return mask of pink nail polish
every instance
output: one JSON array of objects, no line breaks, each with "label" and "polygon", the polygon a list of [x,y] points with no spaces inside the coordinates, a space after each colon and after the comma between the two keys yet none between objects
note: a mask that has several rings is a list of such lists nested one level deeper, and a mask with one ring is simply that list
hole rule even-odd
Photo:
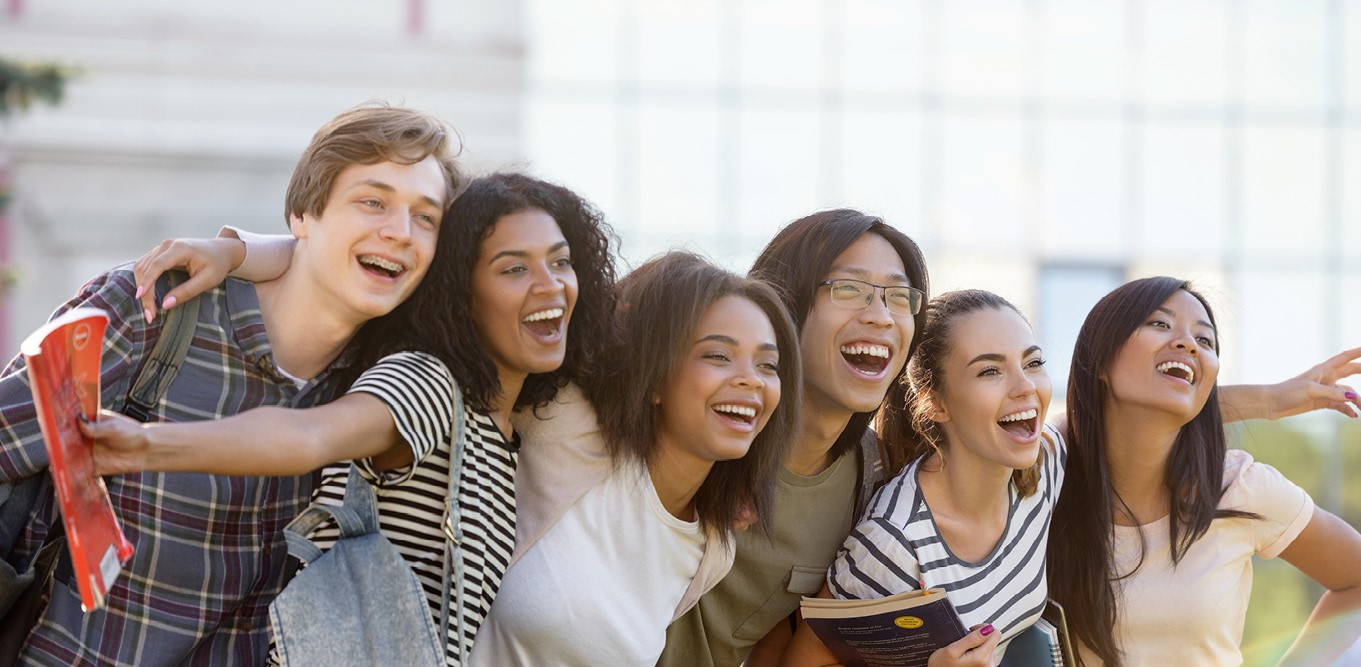
[{"label": "pink nail polish", "polygon": [[151,309],[144,309],[144,317],[146,322],[149,323],[153,321],[153,315]]},{"label": "pink nail polish", "polygon": [[980,635],[987,636],[993,633],[996,630],[992,624],[989,624],[980,629]]},{"label": "pink nail polish", "polygon": [[1354,401],[1358,399],[1358,394],[1349,391],[1344,394],[1347,399]]},{"label": "pink nail polish", "polygon": [[145,292],[145,287],[141,285],[138,285],[135,294],[135,298],[141,298]]},{"label": "pink nail polish", "polygon": [[177,299],[173,296],[167,296],[164,300],[162,306],[165,309],[169,309],[174,307],[177,303]]}]

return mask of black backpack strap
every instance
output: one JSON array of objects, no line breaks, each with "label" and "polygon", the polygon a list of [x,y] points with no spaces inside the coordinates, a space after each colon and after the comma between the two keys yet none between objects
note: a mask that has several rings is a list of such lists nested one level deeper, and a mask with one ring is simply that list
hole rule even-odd
[{"label": "black backpack strap", "polygon": [[[199,297],[195,296],[177,307],[162,311],[163,322],[157,341],[145,359],[130,388],[123,413],[141,422],[146,422],[180,370],[192,340],[198,318]],[[186,277],[182,272],[166,273],[168,284],[165,291],[183,281]],[[163,296],[163,292],[157,289],[158,302]]]},{"label": "black backpack strap", "polygon": [[873,495],[888,477],[885,453],[879,438],[872,428],[867,428],[860,440],[858,461],[860,465],[857,478],[854,521],[858,523],[871,502]]}]

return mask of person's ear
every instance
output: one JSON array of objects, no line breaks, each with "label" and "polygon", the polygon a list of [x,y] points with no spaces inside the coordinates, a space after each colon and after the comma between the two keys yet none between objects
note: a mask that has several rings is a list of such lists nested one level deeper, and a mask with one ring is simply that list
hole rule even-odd
[{"label": "person's ear", "polygon": [[945,404],[938,393],[931,390],[926,390],[919,400],[923,400],[926,404],[927,414],[931,420],[937,423],[945,423],[951,421],[951,417]]},{"label": "person's ear", "polygon": [[292,235],[296,238],[301,239],[306,238],[309,225],[308,215],[296,215],[290,214],[289,219],[289,225]]}]

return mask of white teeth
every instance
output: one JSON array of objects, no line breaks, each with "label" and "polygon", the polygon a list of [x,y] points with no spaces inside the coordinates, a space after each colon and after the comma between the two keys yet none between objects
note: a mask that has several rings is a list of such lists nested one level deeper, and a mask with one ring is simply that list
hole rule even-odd
[{"label": "white teeth", "polygon": [[880,357],[886,359],[890,357],[888,346],[868,344],[859,344],[857,345],[845,345],[840,348],[841,353],[855,355],[864,355]]},{"label": "white teeth", "polygon": [[1175,361],[1170,361],[1159,365],[1156,370],[1161,373],[1166,374],[1169,369],[1181,369],[1187,374],[1186,381],[1189,383],[1194,383],[1195,373],[1193,369],[1187,365],[1183,363]]},{"label": "white teeth", "polygon": [[1038,414],[1037,410],[1033,408],[1005,416],[997,421],[1002,422],[1009,422],[1032,419],[1036,417]]},{"label": "white teeth", "polygon": [[532,322],[559,318],[563,316],[564,310],[561,308],[553,308],[537,312],[531,314],[522,319],[523,322]]},{"label": "white teeth", "polygon": [[403,271],[405,267],[399,263],[391,261],[381,257],[370,255],[364,255],[357,258],[361,263],[366,264],[392,272],[398,272]]},{"label": "white teeth", "polygon": [[753,418],[756,416],[756,410],[750,407],[734,405],[716,405],[712,409],[719,412],[724,412],[746,417]]}]

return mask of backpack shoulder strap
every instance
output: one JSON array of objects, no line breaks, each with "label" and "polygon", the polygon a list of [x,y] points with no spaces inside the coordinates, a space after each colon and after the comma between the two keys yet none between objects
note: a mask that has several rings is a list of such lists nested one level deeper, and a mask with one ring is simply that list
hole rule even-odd
[{"label": "backpack shoulder strap", "polygon": [[855,507],[855,519],[857,523],[868,507],[874,493],[887,478],[886,461],[882,444],[871,427],[860,438],[858,461],[860,465],[858,473]]},{"label": "backpack shoulder strap", "polygon": [[[176,307],[163,312],[163,320],[159,337],[143,363],[129,390],[124,413],[141,422],[146,422],[180,370],[192,340],[198,317],[199,295]],[[158,301],[164,293],[187,278],[184,273],[171,271],[163,282],[167,283],[164,290],[157,289]]]}]

